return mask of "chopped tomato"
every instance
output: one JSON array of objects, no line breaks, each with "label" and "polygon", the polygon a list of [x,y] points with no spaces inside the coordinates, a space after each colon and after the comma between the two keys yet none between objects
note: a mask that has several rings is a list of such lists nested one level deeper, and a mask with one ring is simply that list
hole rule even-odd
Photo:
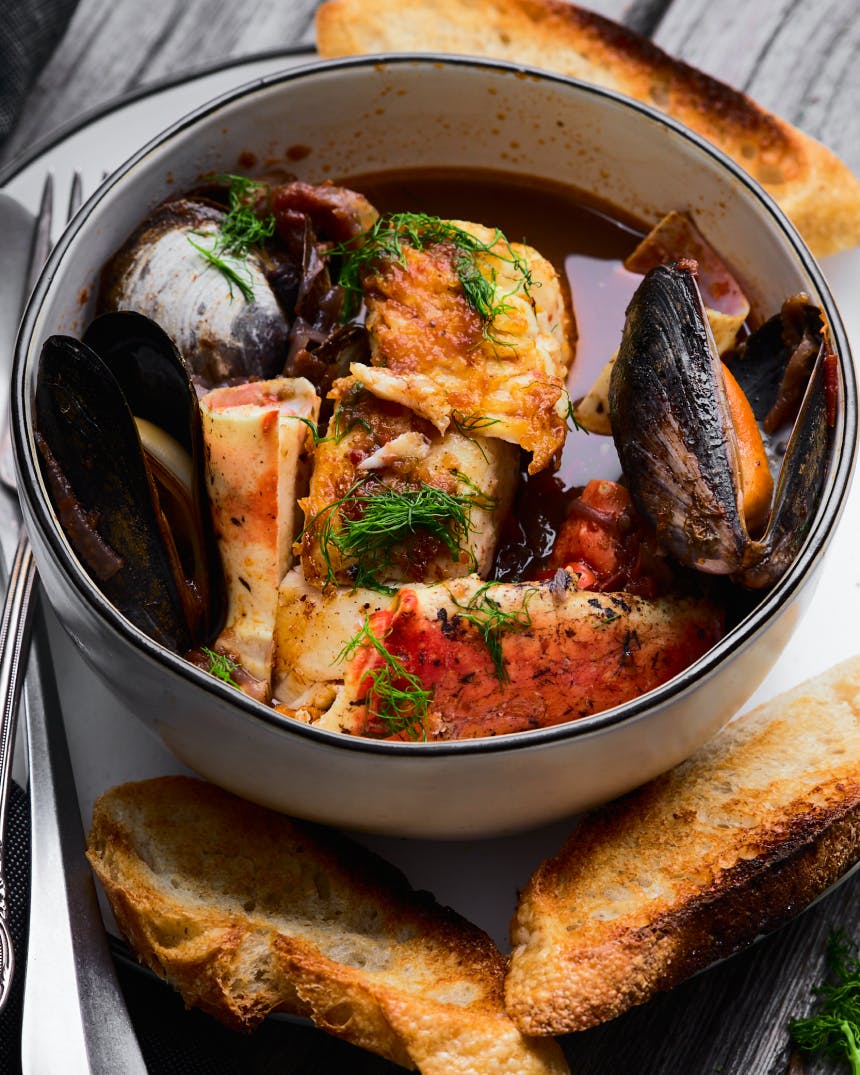
[{"label": "chopped tomato", "polygon": [[560,568],[569,568],[579,575],[579,588],[602,592],[621,591],[651,598],[665,592],[672,584],[671,571],[658,549],[652,528],[633,506],[628,490],[614,481],[592,480],[571,504],[568,515],[559,532],[548,563],[547,576]]}]

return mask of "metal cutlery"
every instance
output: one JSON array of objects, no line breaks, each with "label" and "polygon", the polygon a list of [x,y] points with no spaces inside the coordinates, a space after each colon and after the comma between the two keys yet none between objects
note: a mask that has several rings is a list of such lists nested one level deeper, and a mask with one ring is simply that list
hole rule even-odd
[{"label": "metal cutlery", "polygon": [[[9,915],[4,872],[4,848],[9,787],[21,686],[21,657],[29,637],[33,576],[32,558],[20,525],[16,503],[8,503],[3,520],[4,553],[11,533],[19,534],[18,545],[7,581],[6,593],[0,626],[0,698],[2,702],[0,713],[0,1011],[8,1000],[14,971],[14,954],[9,927]],[[51,211],[53,196],[51,177],[45,183],[40,210],[27,254],[23,257],[22,238],[18,240],[20,264],[28,266],[26,274],[10,274],[13,280],[20,283],[12,297],[3,300],[4,325],[17,325],[25,301],[31,292],[36,277],[50,250]],[[14,464],[12,460],[7,398],[0,442],[0,480],[15,494]],[[13,205],[6,201],[5,210],[15,222],[21,220]],[[10,333],[7,344],[11,351],[13,337]]]},{"label": "metal cutlery", "polygon": [[[22,1064],[24,1072],[39,1075],[44,1072],[146,1073],[144,1064],[118,984],[86,859],[75,786],[43,618],[29,662],[25,698],[32,836],[31,901],[22,1029]],[[1,746],[14,738],[15,715],[38,586],[32,556],[20,520],[9,437],[0,439],[0,530],[4,536],[4,552],[12,519],[19,537],[0,628],[0,687],[5,731],[0,731],[0,768],[4,760]],[[25,297],[49,253],[53,194],[50,176],[46,182],[31,257]],[[0,1004],[11,977],[13,964],[10,945],[0,978]],[[77,175],[70,194],[69,217],[81,201],[80,179]],[[6,793],[9,765],[0,777],[0,793]]]}]

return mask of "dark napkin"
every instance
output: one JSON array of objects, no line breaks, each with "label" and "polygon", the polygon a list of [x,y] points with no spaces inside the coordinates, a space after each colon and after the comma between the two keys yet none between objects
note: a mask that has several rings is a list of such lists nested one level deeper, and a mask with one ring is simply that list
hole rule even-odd
[{"label": "dark napkin", "polygon": [[44,66],[63,34],[79,0],[13,0],[8,4],[3,4],[0,20],[0,144],[12,129],[27,91]]},{"label": "dark napkin", "polygon": [[277,1016],[266,1019],[260,1027],[248,1035],[227,1029],[208,1015],[196,1010],[186,1011],[179,995],[153,975],[118,959],[116,968],[147,1068],[154,1075],[403,1075],[404,1069],[368,1052],[328,1036],[308,1024],[292,1022]]}]

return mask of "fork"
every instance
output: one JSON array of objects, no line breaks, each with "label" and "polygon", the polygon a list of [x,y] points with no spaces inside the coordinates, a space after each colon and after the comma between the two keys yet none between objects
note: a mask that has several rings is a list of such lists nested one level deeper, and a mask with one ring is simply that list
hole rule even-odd
[{"label": "fork", "polygon": [[[86,865],[76,790],[48,648],[45,622],[41,622],[30,664],[25,702],[32,829],[32,868],[28,955],[22,1027],[22,1063],[25,1074],[51,1071],[144,1074],[146,1070],[116,978],[89,869]],[[27,654],[37,587],[36,571],[26,534],[22,526],[0,625],[0,697],[4,702],[0,724],[0,772],[0,825],[4,819],[9,760],[2,753],[14,738],[15,715],[22,685],[21,669]],[[43,193],[28,275],[28,295],[49,253],[53,205],[53,183],[48,175]],[[9,436],[0,437],[0,479],[13,496],[17,495]],[[7,994],[13,966],[10,944],[0,977],[0,1005]],[[76,172],[69,192],[69,220],[82,200],[82,183]],[[1,900],[2,926],[8,939],[5,900]],[[45,1021],[50,1017],[50,1032],[46,1034]]]}]

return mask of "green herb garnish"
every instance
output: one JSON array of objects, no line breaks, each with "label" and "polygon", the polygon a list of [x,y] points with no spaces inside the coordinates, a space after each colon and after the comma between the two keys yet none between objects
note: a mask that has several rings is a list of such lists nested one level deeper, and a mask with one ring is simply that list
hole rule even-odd
[{"label": "green herb garnish", "polygon": [[[208,263],[222,273],[228,282],[232,299],[232,285],[236,284],[242,293],[246,302],[252,302],[254,298],[254,292],[252,278],[249,268],[237,260],[229,261],[223,255],[223,248],[218,246],[219,239],[215,237],[215,245],[211,248],[207,248],[196,242],[188,235],[188,241]],[[203,232],[193,232],[199,237],[209,237]]]},{"label": "green herb garnish", "polygon": [[218,653],[206,647],[202,647],[202,651],[209,661],[208,673],[230,685],[236,687],[240,686],[233,677],[233,673],[241,666],[234,659],[225,654]]},{"label": "green herb garnish", "polygon": [[494,666],[496,677],[501,684],[509,683],[509,676],[502,652],[502,637],[504,633],[529,629],[532,623],[528,605],[537,590],[533,587],[525,591],[520,609],[506,611],[487,593],[491,588],[500,584],[496,581],[489,581],[479,588],[466,605],[462,604],[452,597],[455,605],[458,609],[457,616],[472,624],[479,632],[488,650]]},{"label": "green herb garnish", "polygon": [[482,433],[487,428],[499,423],[501,419],[475,414],[466,415],[459,411],[454,410],[451,415],[452,423],[457,432],[466,437],[471,438]]},{"label": "green herb garnish", "polygon": [[[432,245],[448,245],[454,250],[454,268],[468,302],[477,313],[484,327],[484,336],[493,340],[489,330],[496,317],[510,308],[506,299],[519,290],[528,294],[535,283],[525,259],[515,252],[501,231],[497,229],[489,241],[484,242],[466,230],[454,224],[426,214],[403,212],[379,218],[369,230],[350,242],[333,248],[331,253],[342,258],[338,283],[346,292],[342,318],[347,321],[357,315],[363,296],[363,276],[384,261],[392,261],[401,265],[405,264],[404,247],[409,247],[421,251]],[[513,265],[520,279],[508,294],[498,295],[496,271],[490,266],[480,266],[477,259],[478,254],[486,254]],[[503,251],[493,249],[501,243]]]},{"label": "green herb garnish", "polygon": [[455,431],[475,444],[485,461],[489,462],[486,453],[478,438],[486,429],[498,423],[502,420],[477,414],[466,415],[459,411],[454,410],[451,415],[452,425]]},{"label": "green herb garnish", "polygon": [[354,428],[362,428],[368,433],[372,433],[372,428],[369,422],[365,419],[359,416],[355,415],[350,416],[348,421],[344,425],[344,411],[340,407],[335,413],[332,420],[332,432],[329,439],[338,445]]},{"label": "green herb garnish", "polygon": [[254,203],[260,191],[265,190],[265,185],[245,177],[237,175],[225,175],[218,178],[229,183],[228,201],[228,210],[220,224],[220,229],[226,248],[237,256],[244,256],[252,246],[261,246],[275,233],[275,217],[270,212],[261,218],[254,209]]},{"label": "green herb garnish", "polygon": [[298,421],[305,425],[311,434],[313,446],[315,448],[331,439],[322,435],[319,430],[318,424],[308,417],[297,415],[288,415],[288,417]]},{"label": "green herb garnish", "polygon": [[341,397],[328,425],[328,436],[316,439],[315,444],[327,442],[338,444],[355,428],[361,428],[371,435],[373,431],[370,422],[357,412],[363,397],[366,395],[366,389],[362,381],[354,381]]},{"label": "green herb garnish", "polygon": [[315,448],[322,444],[332,442],[338,445],[347,434],[357,427],[363,427],[368,433],[372,432],[370,424],[362,418],[353,416],[345,427],[341,430],[341,422],[338,416],[340,412],[336,412],[330,427],[332,431],[328,436],[320,433],[318,424],[311,419],[304,416],[294,415],[287,416],[306,425],[310,433]]},{"label": "green herb garnish", "polygon": [[343,497],[326,506],[312,520],[310,526],[317,527],[321,552],[327,568],[326,585],[336,583],[336,574],[331,557],[333,549],[344,559],[355,560],[354,584],[389,593],[396,592],[380,580],[393,565],[395,548],[403,545],[406,555],[418,537],[430,537],[446,548],[453,559],[458,559],[473,528],[469,510],[476,506],[491,510],[494,502],[469,481],[473,491],[467,494],[452,494],[422,482],[418,487],[399,490],[384,486],[369,491],[364,478],[352,486]]},{"label": "green herb garnish", "polygon": [[827,957],[828,968],[833,979],[833,983],[820,985],[814,991],[821,1001],[820,1009],[814,1014],[804,1019],[795,1019],[790,1022],[790,1035],[801,1050],[808,1052],[820,1051],[834,1058],[845,1058],[850,1064],[853,1075],[860,1075],[860,962],[857,945],[841,931],[836,931],[829,937]]},{"label": "green herb garnish", "polygon": [[241,262],[246,258],[251,247],[263,245],[275,232],[275,215],[259,216],[254,208],[254,202],[260,190],[265,189],[265,185],[245,177],[237,175],[221,175],[213,177],[213,182],[228,185],[228,209],[219,223],[218,233],[213,235],[207,232],[197,231],[193,233],[199,238],[210,238],[214,241],[212,247],[204,247],[189,236],[188,241],[210,264],[224,275],[228,282],[232,297],[232,285],[236,283],[248,303],[254,300],[253,280],[250,269]]},{"label": "green herb garnish", "polygon": [[373,631],[370,625],[369,617],[365,617],[364,624],[355,637],[347,643],[337,658],[342,661],[351,659],[359,647],[365,644],[371,645],[383,660],[383,664],[369,670],[364,674],[372,679],[366,694],[366,707],[375,717],[385,724],[390,735],[406,733],[411,740],[426,739],[425,720],[428,714],[432,691],[425,689],[420,678],[407,670],[400,660],[391,653]]},{"label": "green herb garnish", "polygon": [[575,415],[575,410],[573,402],[568,394],[567,399],[567,410],[565,416],[565,423],[571,422],[574,430],[582,431],[588,435],[589,431],[579,423]]}]

